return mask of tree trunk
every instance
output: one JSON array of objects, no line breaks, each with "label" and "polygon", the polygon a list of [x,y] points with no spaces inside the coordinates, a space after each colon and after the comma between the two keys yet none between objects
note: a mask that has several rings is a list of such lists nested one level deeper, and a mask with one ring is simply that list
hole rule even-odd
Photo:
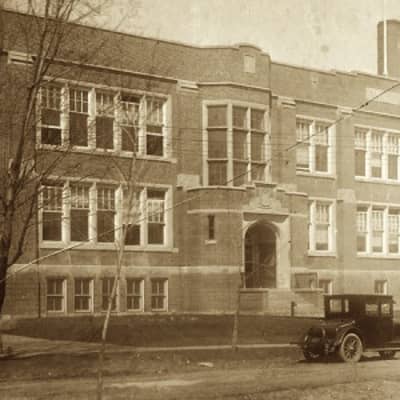
[{"label": "tree trunk", "polygon": [[8,258],[5,256],[0,256],[0,317],[1,315],[3,306],[5,298],[6,292],[6,282],[7,262]]}]

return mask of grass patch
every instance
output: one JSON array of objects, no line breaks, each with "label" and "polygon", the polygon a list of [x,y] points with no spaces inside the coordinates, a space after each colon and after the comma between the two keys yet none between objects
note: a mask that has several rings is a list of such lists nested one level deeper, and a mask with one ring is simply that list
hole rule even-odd
[{"label": "grass patch", "polygon": [[[140,347],[153,346],[188,346],[230,344],[234,317],[228,315],[220,316],[184,316],[156,315],[154,316],[119,316],[111,318],[108,334],[108,343],[123,345],[132,345]],[[99,342],[104,318],[99,316],[81,316],[77,317],[57,317],[38,319],[24,319],[18,320],[15,327],[7,332],[11,334],[56,340],[65,340],[91,342]],[[314,324],[316,319],[306,318],[278,317],[263,316],[241,316],[239,323],[239,343],[245,344],[258,343],[286,343],[298,340],[310,325]]]}]

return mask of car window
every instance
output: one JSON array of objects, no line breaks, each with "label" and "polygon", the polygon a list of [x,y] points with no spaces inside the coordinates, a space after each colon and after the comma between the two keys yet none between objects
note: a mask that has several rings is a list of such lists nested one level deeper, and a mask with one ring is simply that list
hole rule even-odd
[{"label": "car window", "polygon": [[378,316],[378,304],[374,303],[366,303],[365,306],[365,311],[366,315],[371,316]]},{"label": "car window", "polygon": [[332,313],[338,313],[349,312],[349,303],[348,299],[330,299],[329,304],[329,311]]},{"label": "car window", "polygon": [[391,304],[389,303],[381,303],[381,314],[384,315],[391,315]]}]

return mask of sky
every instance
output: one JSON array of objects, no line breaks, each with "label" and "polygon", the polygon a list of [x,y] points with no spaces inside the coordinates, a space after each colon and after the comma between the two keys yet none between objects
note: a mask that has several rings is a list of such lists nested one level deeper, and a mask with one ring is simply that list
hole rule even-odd
[{"label": "sky", "polygon": [[[378,21],[383,19],[384,1],[386,19],[400,19],[400,0],[110,0],[107,8],[96,17],[95,24],[108,29],[116,29],[124,32],[199,45],[229,45],[246,42],[256,45],[271,56],[271,60],[321,69],[354,70],[376,73],[376,29]],[[8,0],[10,4],[21,0]]]}]

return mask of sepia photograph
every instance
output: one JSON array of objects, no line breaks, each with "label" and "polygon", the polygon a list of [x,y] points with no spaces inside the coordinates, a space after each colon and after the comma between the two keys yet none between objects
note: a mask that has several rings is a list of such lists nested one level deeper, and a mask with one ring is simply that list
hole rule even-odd
[{"label": "sepia photograph", "polygon": [[0,400],[398,400],[400,388],[400,0],[0,0]]}]

